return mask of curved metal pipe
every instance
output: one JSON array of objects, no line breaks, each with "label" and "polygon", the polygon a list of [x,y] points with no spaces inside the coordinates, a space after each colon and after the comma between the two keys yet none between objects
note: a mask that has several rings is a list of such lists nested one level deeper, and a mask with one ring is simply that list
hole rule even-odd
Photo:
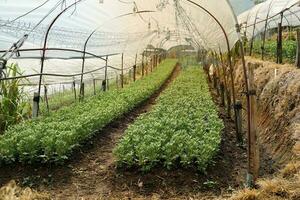
[{"label": "curved metal pipe", "polygon": [[275,1],[273,0],[270,2],[270,3],[267,14],[265,22],[264,30],[263,34],[263,38],[261,46],[261,50],[262,56],[261,54],[261,59],[264,60],[264,56],[265,52],[264,50],[265,46],[266,34],[269,17],[273,2]]},{"label": "curved metal pipe", "polygon": [[[39,83],[38,90],[38,98],[40,98],[41,88],[42,80],[44,65],[46,50],[48,38],[49,34],[51,29],[55,23],[59,18],[63,14],[67,11],[74,6],[75,6],[82,1],[85,1],[83,0],[75,0],[75,2],[70,5],[60,12],[53,20],[50,24],[46,32],[45,36],[44,43],[42,51],[41,66]],[[39,112],[39,99],[38,101],[37,116]]]},{"label": "curved metal pipe", "polygon": [[250,46],[250,50],[249,54],[251,57],[252,53],[254,40],[254,36],[256,28],[256,24],[258,17],[259,12],[261,8],[260,6],[256,13],[255,17],[253,30],[252,33],[251,41]]},{"label": "curved metal pipe", "polygon": [[[233,103],[235,106],[236,102],[236,95],[234,85],[233,65],[231,58],[232,58],[230,45],[228,37],[226,32],[220,21],[209,11],[207,9],[191,0],[185,0],[193,4],[201,9],[205,12],[211,17],[212,17],[217,24],[218,24],[224,35],[226,42],[228,54],[227,52],[227,58],[229,65],[230,69],[231,87],[233,99]],[[237,113],[235,109],[234,108],[235,121],[235,125],[237,129]]]},{"label": "curved metal pipe", "polygon": [[[81,86],[83,82],[83,74],[85,66],[85,60],[87,45],[91,38],[103,24],[97,27],[97,28],[93,30],[86,40],[84,44],[83,52],[82,63],[82,74],[80,84]],[[146,10],[141,10],[143,11],[132,12],[120,15],[110,20],[112,20],[120,18],[127,16],[128,16],[138,13],[138,14],[145,13],[151,13],[156,11]],[[107,55],[105,59],[102,60],[107,61]]]}]

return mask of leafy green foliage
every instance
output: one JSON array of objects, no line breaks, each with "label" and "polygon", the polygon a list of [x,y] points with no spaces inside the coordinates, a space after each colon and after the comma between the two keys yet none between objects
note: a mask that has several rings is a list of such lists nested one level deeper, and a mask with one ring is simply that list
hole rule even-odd
[{"label": "leafy green foliage", "polygon": [[72,150],[91,137],[94,133],[125,113],[129,111],[148,98],[157,90],[158,90],[171,73],[175,66],[176,60],[166,60],[152,73],[148,76],[133,83],[121,90],[113,90],[97,95],[82,103],[74,104],[68,107],[65,107],[56,112],[52,113],[48,116],[34,120],[27,121],[8,129],[5,135],[0,137],[0,161],[8,162],[19,161],[29,163],[39,161],[43,162],[52,161],[62,161],[67,159]]},{"label": "leafy green foliage", "polygon": [[143,115],[130,126],[121,140],[114,152],[117,158],[119,165],[138,166],[147,171],[157,165],[162,164],[168,168],[179,165],[182,166],[188,166],[195,163],[200,170],[204,170],[218,149],[221,140],[220,133],[224,126],[222,120],[219,119],[216,107],[212,100],[203,70],[198,67],[186,68],[182,73],[163,94],[159,97],[158,101],[151,112]]},{"label": "leafy green foliage", "polygon": [[[0,135],[6,130],[8,126],[15,124],[23,120],[23,118],[27,118],[30,114],[31,110],[30,105],[26,102],[25,97],[23,90],[19,85],[20,79],[18,80],[9,80],[1,81],[0,86]],[[20,70],[16,64],[11,64],[8,68],[7,73],[7,77],[14,77],[20,74]]]},{"label": "leafy green foliage", "polygon": [[[283,56],[284,60],[290,63],[294,63],[295,62],[297,49],[296,41],[292,40],[287,40],[283,41]],[[276,61],[277,53],[277,41],[275,40],[267,40],[265,44],[265,52],[266,56],[275,61]],[[258,40],[253,43],[253,53],[256,54],[260,54],[261,56],[261,42],[262,41]]]}]

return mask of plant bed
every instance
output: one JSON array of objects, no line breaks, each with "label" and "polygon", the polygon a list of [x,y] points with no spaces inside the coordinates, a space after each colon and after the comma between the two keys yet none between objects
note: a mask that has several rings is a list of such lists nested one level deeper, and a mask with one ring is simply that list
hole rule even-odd
[{"label": "plant bed", "polygon": [[142,102],[149,98],[155,91],[159,89],[172,72],[177,60],[166,60],[152,73],[148,76],[133,83],[121,90],[112,90],[108,92],[99,94],[82,103],[69,106],[47,116],[39,119],[27,121],[12,127],[8,129],[4,136],[0,136],[0,161],[7,163],[19,161],[27,163],[38,162],[60,162],[66,160],[72,151],[82,143],[91,137],[97,131],[101,129],[114,120],[120,117],[134,108]]},{"label": "plant bed", "polygon": [[199,67],[191,67],[184,70],[168,89],[159,97],[157,102],[152,111],[143,115],[133,124],[128,129],[115,150],[115,153],[119,166],[138,167],[143,170],[147,171],[158,165],[162,165],[167,168],[171,168],[177,166],[184,166],[196,165],[199,170],[204,171],[211,160],[218,150],[221,139],[220,133],[224,126],[222,121],[218,116],[217,108],[211,97],[204,73]]}]

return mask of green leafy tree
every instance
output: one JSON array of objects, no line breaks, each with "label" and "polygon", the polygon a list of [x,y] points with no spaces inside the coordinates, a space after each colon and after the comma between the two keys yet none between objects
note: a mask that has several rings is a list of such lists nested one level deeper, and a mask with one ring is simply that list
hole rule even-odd
[{"label": "green leafy tree", "polygon": [[255,4],[258,4],[264,2],[266,0],[253,0]]}]

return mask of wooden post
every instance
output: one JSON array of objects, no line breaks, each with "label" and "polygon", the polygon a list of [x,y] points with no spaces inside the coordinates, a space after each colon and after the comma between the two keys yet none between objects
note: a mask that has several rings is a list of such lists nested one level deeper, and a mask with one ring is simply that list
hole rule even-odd
[{"label": "wooden post", "polygon": [[94,95],[96,95],[96,81],[97,80],[93,79],[93,85],[94,91]]},{"label": "wooden post", "polygon": [[84,98],[85,93],[84,95],[85,90],[84,92],[85,87],[84,89],[85,85],[84,83],[81,83],[80,92],[80,100],[81,102]]},{"label": "wooden post", "polygon": [[136,65],[134,65],[133,68],[133,80],[135,83],[136,79]]},{"label": "wooden post", "polygon": [[280,23],[278,23],[278,29],[277,44],[277,62],[278,64],[282,64],[283,60],[282,49],[282,24]]},{"label": "wooden post", "polygon": [[122,52],[121,65],[121,86],[123,89],[124,85],[124,55]]},{"label": "wooden post", "polygon": [[73,83],[73,89],[75,100],[77,99],[76,90],[76,84],[74,80]]},{"label": "wooden post", "polygon": [[109,85],[110,79],[107,78],[106,85],[106,90],[108,91],[110,88],[110,83]]},{"label": "wooden post", "polygon": [[217,82],[216,77],[214,72],[212,79],[213,77],[213,85],[216,90],[217,84]]},{"label": "wooden post", "polygon": [[48,94],[47,95],[48,91],[47,87],[48,86],[44,85],[44,96],[47,109],[48,114],[50,111],[49,107]]},{"label": "wooden post", "polygon": [[243,138],[242,133],[243,133],[242,126],[242,103],[239,101],[237,101],[235,107],[237,114],[237,126],[238,124],[237,128],[236,133],[237,142],[240,144],[244,143],[243,142]]},{"label": "wooden post", "polygon": [[144,77],[144,53],[143,51],[142,58],[142,77]]},{"label": "wooden post", "polygon": [[133,80],[135,83],[136,79],[136,75],[137,61],[137,55],[136,53],[135,60],[135,65],[133,67]]},{"label": "wooden post", "polygon": [[106,60],[105,69],[105,90],[103,91],[107,91],[108,82],[107,84],[108,77],[107,75],[108,67],[108,56],[106,56]]},{"label": "wooden post", "polygon": [[218,96],[220,96],[220,83],[219,85],[220,80],[218,76],[215,74],[216,78],[216,91]]},{"label": "wooden post", "polygon": [[146,77],[148,75],[149,65],[149,63],[147,59],[146,66]]},{"label": "wooden post", "polygon": [[227,106],[227,111],[229,117],[231,113],[231,97],[229,91],[229,84],[227,80],[227,75],[224,61],[223,60],[223,56],[220,48],[219,52],[220,50],[220,57],[222,68],[224,83],[224,87],[225,93],[224,95],[226,96]]},{"label": "wooden post", "polygon": [[129,81],[130,83],[132,76],[132,70],[130,68],[128,73]]},{"label": "wooden post", "polygon": [[151,60],[150,63],[151,61],[150,68],[150,72],[154,71],[153,70],[154,62],[153,56],[151,56]]},{"label": "wooden post", "polygon": [[297,49],[296,60],[296,64],[295,64],[297,68],[300,68],[300,29],[297,29]]},{"label": "wooden post", "polygon": [[250,108],[249,106],[250,114],[250,132],[248,132],[248,169],[247,180],[247,184],[249,187],[253,187],[257,178],[258,178],[259,168],[259,151],[257,143],[257,139],[256,130],[257,130],[256,123],[256,92],[254,84],[254,66],[250,65],[249,66],[248,79],[249,91],[248,96],[249,94],[250,104]]},{"label": "wooden post", "polygon": [[106,81],[104,79],[102,82],[102,91],[105,92],[106,90]]},{"label": "wooden post", "polygon": [[32,114],[32,118],[37,118],[38,116],[38,109],[39,105],[40,97],[38,92],[34,92],[33,103]]},{"label": "wooden post", "polygon": [[223,82],[221,82],[220,85],[221,100],[221,106],[224,106],[225,104],[225,93],[224,88],[225,90]]},{"label": "wooden post", "polygon": [[226,90],[227,92],[226,91],[227,95],[227,114],[228,118],[231,118],[231,103],[232,105],[231,97],[231,93],[229,89]]},{"label": "wooden post", "polygon": [[116,77],[116,81],[117,89],[119,89],[119,75],[117,73]]}]

